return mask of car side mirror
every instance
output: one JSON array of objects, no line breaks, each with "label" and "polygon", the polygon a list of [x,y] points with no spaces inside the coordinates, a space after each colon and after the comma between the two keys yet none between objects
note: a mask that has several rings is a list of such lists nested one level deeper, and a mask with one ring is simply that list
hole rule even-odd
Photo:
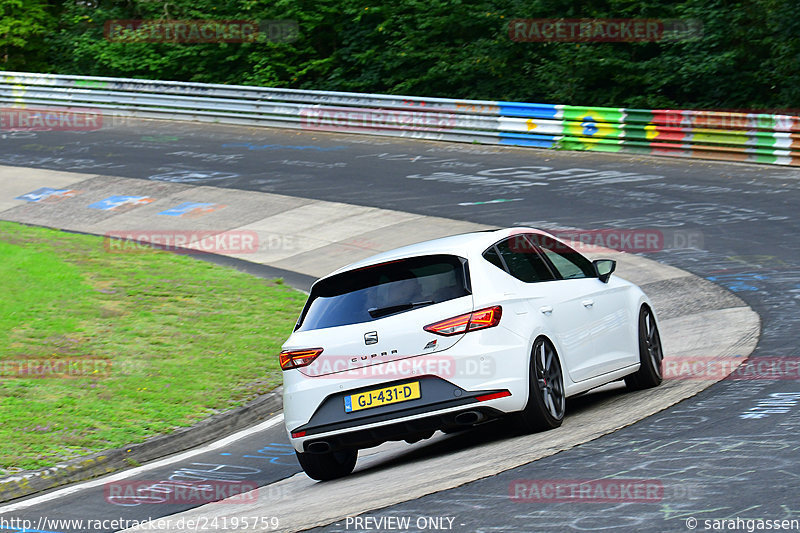
[{"label": "car side mirror", "polygon": [[594,266],[598,279],[604,283],[607,283],[611,275],[615,271],[616,265],[616,261],[608,259],[599,259],[592,262]]}]

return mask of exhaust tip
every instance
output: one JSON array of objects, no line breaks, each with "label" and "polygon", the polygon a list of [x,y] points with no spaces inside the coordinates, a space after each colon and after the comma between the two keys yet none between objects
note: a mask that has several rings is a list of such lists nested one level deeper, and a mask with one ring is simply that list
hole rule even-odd
[{"label": "exhaust tip", "polygon": [[460,425],[472,425],[482,421],[485,419],[485,416],[481,413],[477,411],[466,411],[455,416],[455,422]]},{"label": "exhaust tip", "polygon": [[307,452],[317,454],[322,454],[329,453],[332,448],[329,442],[325,441],[314,441],[316,442],[309,443],[306,447]]}]

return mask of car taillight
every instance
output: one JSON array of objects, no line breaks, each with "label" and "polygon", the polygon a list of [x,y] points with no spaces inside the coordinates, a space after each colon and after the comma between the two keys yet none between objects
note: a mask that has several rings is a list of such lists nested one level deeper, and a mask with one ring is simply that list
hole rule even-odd
[{"label": "car taillight", "polygon": [[279,353],[280,365],[283,370],[285,370],[306,366],[313,362],[324,350],[321,348],[311,348],[313,349],[293,350],[285,350]]},{"label": "car taillight", "polygon": [[499,324],[502,314],[502,309],[499,305],[475,311],[430,324],[424,327],[424,330],[438,335],[449,336],[487,328],[493,327]]}]

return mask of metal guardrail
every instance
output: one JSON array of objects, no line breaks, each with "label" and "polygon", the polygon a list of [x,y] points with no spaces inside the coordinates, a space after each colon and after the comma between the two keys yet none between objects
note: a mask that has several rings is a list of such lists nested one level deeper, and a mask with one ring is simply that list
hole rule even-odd
[{"label": "metal guardrail", "polygon": [[111,116],[152,118],[266,126],[321,131],[357,133],[449,141],[674,156],[800,166],[800,116],[680,110],[650,110],[399,96],[115,78],[57,75],[0,71],[0,104],[3,108],[41,110],[64,107]]}]

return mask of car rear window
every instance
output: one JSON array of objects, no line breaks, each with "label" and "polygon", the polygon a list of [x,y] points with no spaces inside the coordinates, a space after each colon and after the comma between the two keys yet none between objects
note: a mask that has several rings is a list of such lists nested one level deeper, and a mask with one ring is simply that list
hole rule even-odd
[{"label": "car rear window", "polygon": [[319,329],[371,321],[387,316],[465,296],[470,294],[468,267],[466,259],[451,255],[430,255],[404,259],[346,272],[332,276],[315,284],[296,327],[298,331]]}]

